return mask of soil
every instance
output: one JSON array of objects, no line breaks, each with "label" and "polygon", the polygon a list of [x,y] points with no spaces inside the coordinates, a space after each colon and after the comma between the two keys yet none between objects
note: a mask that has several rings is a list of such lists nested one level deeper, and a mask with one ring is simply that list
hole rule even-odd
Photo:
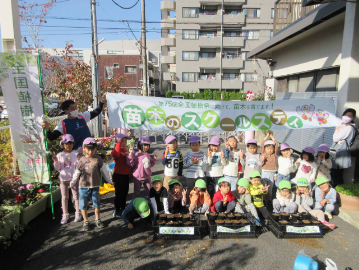
[{"label": "soil", "polygon": [[322,222],[315,220],[311,222],[314,224],[320,224]]},{"label": "soil", "polygon": [[279,214],[277,213],[272,213],[272,216],[279,216]]},{"label": "soil", "polygon": [[166,223],[166,225],[171,226],[175,223],[171,221],[171,222]]},{"label": "soil", "polygon": [[218,216],[225,216],[225,214],[223,213],[219,213]]},{"label": "soil", "polygon": [[301,246],[308,247],[315,249],[323,249],[322,245],[319,243],[317,239],[312,239],[308,238],[302,239],[303,238],[300,238],[296,239],[288,239],[288,241],[289,241],[296,244]]},{"label": "soil", "polygon": [[165,214],[160,214],[159,216],[164,218],[168,215]]},{"label": "soil", "polygon": [[229,214],[228,213],[227,218],[234,218],[234,215],[233,214]]},{"label": "soil", "polygon": [[179,224],[179,222],[173,222],[174,227],[175,226],[178,226]]},{"label": "soil", "polygon": [[226,223],[227,223],[231,224],[232,222],[232,220],[227,219],[223,221]]},{"label": "soil", "polygon": [[232,223],[237,224],[241,223],[240,222],[239,220],[232,220]]},{"label": "soil", "polygon": [[186,214],[181,217],[183,218],[190,218],[190,216]]},{"label": "soil", "polygon": [[303,220],[302,222],[305,224],[309,224],[312,223],[308,220]]},{"label": "soil", "polygon": [[299,217],[299,215],[297,214],[292,214],[292,216]]},{"label": "soil", "polygon": [[287,224],[289,222],[285,221],[279,221],[279,223],[283,224]]},{"label": "soil", "polygon": [[224,223],[224,220],[215,220],[215,222],[220,224]]},{"label": "soil", "polygon": [[182,214],[175,214],[176,219],[177,218],[181,218],[182,216]]},{"label": "soil", "polygon": [[244,219],[243,219],[239,220],[239,221],[244,224],[248,223],[248,221]]},{"label": "soil", "polygon": [[165,221],[158,221],[157,224],[159,225],[163,225],[167,222]]},{"label": "soil", "polygon": [[191,221],[188,221],[184,223],[185,226],[189,226],[193,224],[192,223]]},{"label": "soil", "polygon": [[280,214],[280,215],[285,216],[289,216],[289,214],[283,212],[281,213]]},{"label": "soil", "polygon": [[211,216],[217,216],[219,214],[212,212],[214,213],[210,213]]},{"label": "soil", "polygon": [[174,215],[172,214],[170,214],[168,215],[167,216],[168,219],[173,219],[174,217]]}]

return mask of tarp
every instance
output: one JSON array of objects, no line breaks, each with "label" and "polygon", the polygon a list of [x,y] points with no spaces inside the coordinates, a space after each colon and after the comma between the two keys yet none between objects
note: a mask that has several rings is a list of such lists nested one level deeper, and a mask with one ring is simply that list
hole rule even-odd
[{"label": "tarp", "polygon": [[150,97],[136,96],[108,93],[107,98],[109,113],[109,124],[110,128],[125,128],[147,130],[169,130],[186,132],[233,131],[270,130],[333,127],[338,125],[335,113],[335,107],[332,98],[293,100],[267,101],[217,101],[177,99]]},{"label": "tarp", "polygon": [[0,53],[0,84],[2,88],[6,105],[8,111],[12,137],[15,145],[21,177],[22,183],[41,182],[49,182],[49,176],[42,127],[41,128],[43,111],[41,91],[39,85],[39,80],[37,60],[37,55],[18,53]]}]

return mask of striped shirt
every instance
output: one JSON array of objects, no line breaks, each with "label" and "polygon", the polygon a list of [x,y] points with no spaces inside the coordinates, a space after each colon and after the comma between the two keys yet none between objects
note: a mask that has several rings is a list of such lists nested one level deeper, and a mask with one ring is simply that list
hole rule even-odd
[{"label": "striped shirt", "polygon": [[[185,154],[183,163],[183,167],[188,169],[184,175],[187,178],[193,178],[204,177],[206,173],[204,173],[207,163],[207,158],[203,151],[195,152],[190,151]],[[193,163],[192,159],[195,158],[195,157],[199,159],[199,163],[197,164]]]}]

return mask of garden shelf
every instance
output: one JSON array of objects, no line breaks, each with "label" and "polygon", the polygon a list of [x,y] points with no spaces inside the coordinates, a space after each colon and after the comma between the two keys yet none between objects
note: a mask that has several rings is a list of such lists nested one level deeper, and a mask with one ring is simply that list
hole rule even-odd
[{"label": "garden shelf", "polygon": [[[60,200],[61,198],[61,191],[59,187],[58,189],[57,189],[52,192],[53,198],[53,202],[54,204]],[[46,194],[48,196],[47,199],[46,208],[51,208],[51,199],[50,192],[48,192],[44,193],[46,192],[42,193],[42,194]]]}]

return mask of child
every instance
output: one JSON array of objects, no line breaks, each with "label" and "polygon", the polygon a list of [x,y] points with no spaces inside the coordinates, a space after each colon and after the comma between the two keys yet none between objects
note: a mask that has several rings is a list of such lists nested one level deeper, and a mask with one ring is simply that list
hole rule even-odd
[{"label": "child", "polygon": [[133,222],[134,224],[134,219],[141,217],[141,218],[146,219],[150,218],[152,222],[154,221],[154,217],[153,213],[150,209],[150,207],[149,203],[146,199],[142,198],[136,198],[132,200],[131,200],[127,207],[126,208],[122,213],[122,218],[126,225],[127,225],[128,229],[133,229],[134,227]]},{"label": "child", "polygon": [[165,140],[166,144],[166,149],[163,155],[162,159],[162,163],[165,167],[164,174],[163,184],[166,189],[169,190],[169,186],[168,183],[173,179],[177,179],[179,182],[182,175],[183,167],[183,157],[181,152],[177,149],[178,145],[178,143],[176,137],[172,135],[168,135]]},{"label": "child", "polygon": [[318,186],[315,190],[315,210],[324,210],[325,214],[329,219],[333,218],[331,213],[334,211],[334,205],[336,201],[337,193],[335,189],[330,187],[328,179],[327,179],[323,177],[318,177],[315,181],[316,185]]},{"label": "child", "polygon": [[167,198],[168,194],[167,195],[167,190],[163,185],[163,180],[159,175],[152,177],[152,187],[150,190],[150,199],[153,211],[155,217],[159,214],[166,213],[164,214],[169,214],[169,211]]},{"label": "child", "polygon": [[209,209],[211,205],[211,199],[209,194],[207,190],[206,183],[203,179],[199,179],[195,182],[195,186],[194,188],[190,193],[189,197],[190,199],[189,214],[192,216],[193,212],[198,213],[202,213],[209,212]]},{"label": "child", "polygon": [[151,184],[151,178],[152,172],[151,168],[156,164],[157,159],[157,155],[155,152],[153,160],[147,152],[150,148],[151,142],[147,136],[144,135],[139,138],[138,143],[138,147],[139,151],[133,154],[133,146],[129,150],[129,154],[127,157],[127,165],[133,167],[133,171],[134,193],[133,198],[139,197],[142,184],[143,184],[148,197],[150,192]]},{"label": "child", "polygon": [[228,213],[233,211],[236,205],[235,198],[231,190],[230,189],[230,185],[231,179],[224,177],[218,180],[218,189],[219,189],[214,195],[212,202],[211,208],[211,212],[219,212],[219,213],[223,212]]},{"label": "child", "polygon": [[129,178],[131,171],[131,167],[127,165],[126,161],[126,157],[129,153],[126,147],[127,145],[127,138],[125,134],[120,133],[115,136],[115,142],[117,142],[115,147],[112,152],[111,155],[115,163],[114,171],[113,176],[113,182],[115,187],[115,191],[114,204],[115,210],[113,213],[113,217],[121,217],[122,213],[126,206],[126,199],[128,194],[129,188]]},{"label": "child", "polygon": [[252,171],[249,173],[249,177],[251,184],[249,184],[249,192],[253,200],[253,203],[256,208],[257,209],[261,212],[262,216],[266,219],[268,219],[268,211],[264,205],[263,200],[263,195],[267,194],[269,186],[267,185],[263,186],[263,184],[261,184],[261,174],[257,171]]},{"label": "child", "polygon": [[192,151],[186,153],[184,159],[184,168],[188,168],[184,176],[186,177],[187,185],[187,189],[191,191],[194,187],[195,183],[198,178],[202,178],[205,177],[204,168],[205,167],[207,163],[207,159],[204,153],[205,152],[203,152],[199,150],[200,146],[200,138],[197,136],[191,136],[189,140],[190,142],[190,146]]},{"label": "child", "polygon": [[89,225],[87,209],[89,199],[92,198],[93,205],[95,212],[95,223],[98,228],[103,228],[104,226],[100,219],[100,198],[99,189],[101,178],[101,172],[107,182],[112,183],[111,179],[108,172],[103,164],[103,162],[100,156],[96,155],[97,147],[95,139],[89,137],[84,140],[83,145],[84,156],[78,162],[76,170],[70,183],[71,188],[75,185],[79,178],[79,208],[81,211],[84,220],[83,231],[89,231]]},{"label": "child", "polygon": [[243,213],[250,212],[255,219],[258,226],[261,226],[260,220],[258,216],[258,214],[254,205],[251,200],[251,196],[249,192],[249,182],[246,178],[242,178],[238,180],[236,192],[235,190],[234,194],[236,201],[235,212],[243,214]]},{"label": "child", "polygon": [[241,154],[243,157],[243,151],[237,149],[237,144],[238,142],[235,136],[236,135],[229,135],[227,138],[225,146],[226,146],[225,152],[224,153],[224,157],[225,159],[223,161],[224,165],[223,172],[224,176],[228,179],[230,179],[231,191],[235,191],[236,190],[236,186],[238,179],[238,163],[239,165]]},{"label": "child", "polygon": [[187,191],[188,190],[184,189],[181,191],[182,184],[176,179],[174,179],[169,182],[169,186],[170,190],[168,194],[168,198],[169,212],[172,213],[184,213],[186,209],[186,204],[187,200],[186,197]]},{"label": "child", "polygon": [[220,145],[220,139],[216,136],[211,137],[211,138],[209,142],[208,149],[208,163],[207,178],[208,194],[209,192],[211,198],[213,198],[214,194],[216,191],[216,186],[218,182],[219,178],[223,176],[223,163],[225,163],[224,156],[224,151],[219,151]]},{"label": "child", "polygon": [[303,213],[308,213],[308,212],[314,217],[318,219],[319,221],[333,230],[335,228],[335,224],[330,223],[325,220],[325,215],[323,211],[321,210],[312,210],[314,203],[309,187],[308,180],[303,177],[298,179],[297,183],[296,194],[296,199],[295,201],[298,206],[298,212]]},{"label": "child", "polygon": [[275,178],[274,177],[276,187],[278,188],[281,181],[284,180],[290,181],[290,173],[291,173],[295,172],[297,168],[295,164],[294,165],[294,160],[291,156],[292,152],[292,150],[289,145],[285,143],[281,143],[280,148],[280,155],[278,158],[278,165],[277,174]]},{"label": "child", "polygon": [[296,185],[297,181],[300,177],[305,177],[303,178],[310,179],[312,183],[313,182],[315,181],[315,177],[317,169],[317,167],[314,161],[316,159],[314,158],[315,150],[311,147],[307,147],[303,149],[300,159],[299,157],[295,163],[295,164],[298,168],[295,178],[293,178],[290,182]]},{"label": "child", "polygon": [[[80,155],[73,151],[74,141],[74,137],[70,134],[66,134],[62,136],[61,145],[64,149],[64,151],[58,154],[52,153],[53,157],[55,171],[56,170],[60,172],[59,177],[60,181],[61,199],[63,215],[60,223],[65,225],[68,221],[69,217],[68,209],[69,187],[71,181],[77,165]],[[79,186],[77,185],[71,188],[72,193],[75,203],[75,209],[76,209],[74,222],[78,222],[81,221],[81,213],[79,209],[79,205],[78,190]]]},{"label": "child", "polygon": [[[278,144],[272,133],[272,132],[269,131],[264,139],[261,144],[261,149],[262,153],[261,156],[261,160],[263,164],[262,167],[262,179],[263,183],[268,184],[269,184],[268,194],[266,196],[268,201],[272,201],[272,192],[274,184],[275,177],[277,169],[277,162]],[[273,140],[268,140],[269,138],[270,136]]]},{"label": "child", "polygon": [[317,170],[317,177],[315,178],[322,177],[323,177],[329,181],[330,181],[330,171],[332,167],[332,161],[328,152],[329,152],[329,147],[325,144],[320,144],[318,148],[318,153],[316,162]]},{"label": "child", "polygon": [[281,181],[276,195],[276,199],[273,200],[273,212],[276,213],[284,212],[288,214],[292,214],[297,212],[298,206],[294,201],[295,201],[295,195],[291,190],[291,183],[288,181],[285,180]]},{"label": "child", "polygon": [[248,179],[249,178],[249,174],[253,171],[257,171],[259,173],[263,164],[261,160],[261,155],[257,153],[258,145],[257,147],[257,142],[255,139],[251,139],[247,141],[247,151],[245,155],[244,156],[243,151],[241,151],[240,156],[240,161],[244,171],[244,173],[243,177]]}]

